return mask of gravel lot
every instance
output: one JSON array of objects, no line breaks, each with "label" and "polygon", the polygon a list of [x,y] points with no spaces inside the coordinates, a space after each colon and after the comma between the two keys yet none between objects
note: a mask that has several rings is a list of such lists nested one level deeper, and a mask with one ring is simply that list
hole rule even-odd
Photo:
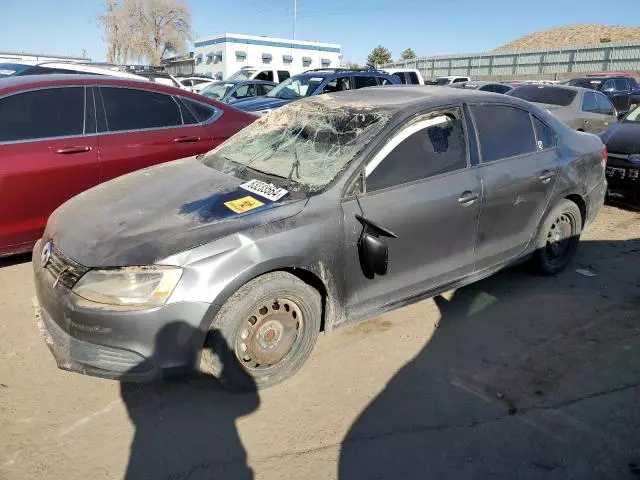
[{"label": "gravel lot", "polygon": [[[31,304],[33,290],[29,257],[0,261],[0,479],[176,479],[233,478],[284,479],[457,478],[634,479],[633,464],[640,466],[640,213],[606,206],[595,224],[585,235],[574,265],[557,278],[532,277],[525,264],[455,292],[411,306],[321,338],[310,361],[293,379],[258,394],[229,394],[208,378],[132,386],[59,371],[35,326]],[[586,278],[575,269],[585,269],[597,275]]]}]

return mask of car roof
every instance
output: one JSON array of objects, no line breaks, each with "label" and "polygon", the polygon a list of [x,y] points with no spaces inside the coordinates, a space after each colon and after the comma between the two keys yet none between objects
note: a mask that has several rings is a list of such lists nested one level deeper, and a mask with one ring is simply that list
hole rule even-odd
[{"label": "car roof", "polygon": [[390,74],[383,71],[375,70],[359,70],[337,69],[328,69],[326,70],[318,70],[306,71],[294,76],[297,77],[318,77],[329,78],[335,76],[373,76],[390,77]]},{"label": "car roof", "polygon": [[593,92],[593,90],[588,88],[572,86],[567,85],[549,84],[523,84],[514,88],[514,90],[518,89],[527,88],[553,89],[558,89],[570,91],[581,92]]},{"label": "car roof", "polygon": [[399,84],[376,87],[369,87],[341,92],[324,94],[310,97],[299,101],[314,102],[322,102],[334,106],[342,106],[371,111],[387,111],[393,113],[410,108],[418,111],[447,103],[474,102],[474,101],[485,102],[493,97],[497,102],[525,106],[529,103],[520,99],[490,92],[479,92],[475,90],[446,88],[438,86],[408,85]]},{"label": "car roof", "polygon": [[[170,86],[147,81],[146,79],[133,79],[104,75],[64,74],[44,74],[42,75],[31,75],[7,77],[0,79],[0,95],[8,94],[12,92],[37,88],[59,86],[84,85],[96,85],[133,87],[147,90],[151,90],[166,93],[172,95],[179,95],[206,103],[211,103],[210,99],[189,91]],[[213,102],[218,106],[225,105],[218,102]]]}]

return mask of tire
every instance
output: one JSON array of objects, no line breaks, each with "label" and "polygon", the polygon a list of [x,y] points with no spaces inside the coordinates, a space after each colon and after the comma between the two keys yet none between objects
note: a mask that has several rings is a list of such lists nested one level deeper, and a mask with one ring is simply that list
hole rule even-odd
[{"label": "tire", "polygon": [[311,354],[321,328],[322,304],[319,292],[293,275],[285,272],[272,272],[250,281],[233,294],[225,303],[211,323],[200,359],[200,370],[218,378],[224,386],[233,390],[250,391],[268,387],[283,381],[298,371]]},{"label": "tire", "polygon": [[538,233],[533,261],[535,267],[539,274],[549,276],[556,275],[565,269],[571,262],[577,250],[582,230],[582,215],[578,206],[570,200],[563,199],[553,208],[549,212],[540,226]]}]

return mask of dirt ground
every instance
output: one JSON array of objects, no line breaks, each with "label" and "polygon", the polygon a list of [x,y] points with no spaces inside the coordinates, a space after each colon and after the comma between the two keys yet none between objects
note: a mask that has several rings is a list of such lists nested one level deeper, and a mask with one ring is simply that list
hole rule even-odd
[{"label": "dirt ground", "polygon": [[59,371],[36,327],[31,304],[33,289],[28,256],[0,262],[0,479],[210,479],[369,479],[373,478],[476,479],[638,479],[640,474],[640,214],[607,206],[584,237],[574,265],[556,278],[538,278],[523,265],[449,294],[424,301],[345,330],[322,336],[309,362],[293,379],[258,394],[230,394],[208,378],[143,385],[131,385]]}]

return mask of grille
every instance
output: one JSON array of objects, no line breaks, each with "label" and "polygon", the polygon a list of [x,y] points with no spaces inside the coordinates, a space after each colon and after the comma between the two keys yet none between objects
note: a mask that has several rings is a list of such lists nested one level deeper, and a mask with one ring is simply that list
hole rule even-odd
[{"label": "grille", "polygon": [[72,289],[79,280],[89,269],[72,260],[67,257],[59,250],[54,248],[51,255],[49,262],[46,267],[58,281],[60,283],[66,286],[67,288]]}]

